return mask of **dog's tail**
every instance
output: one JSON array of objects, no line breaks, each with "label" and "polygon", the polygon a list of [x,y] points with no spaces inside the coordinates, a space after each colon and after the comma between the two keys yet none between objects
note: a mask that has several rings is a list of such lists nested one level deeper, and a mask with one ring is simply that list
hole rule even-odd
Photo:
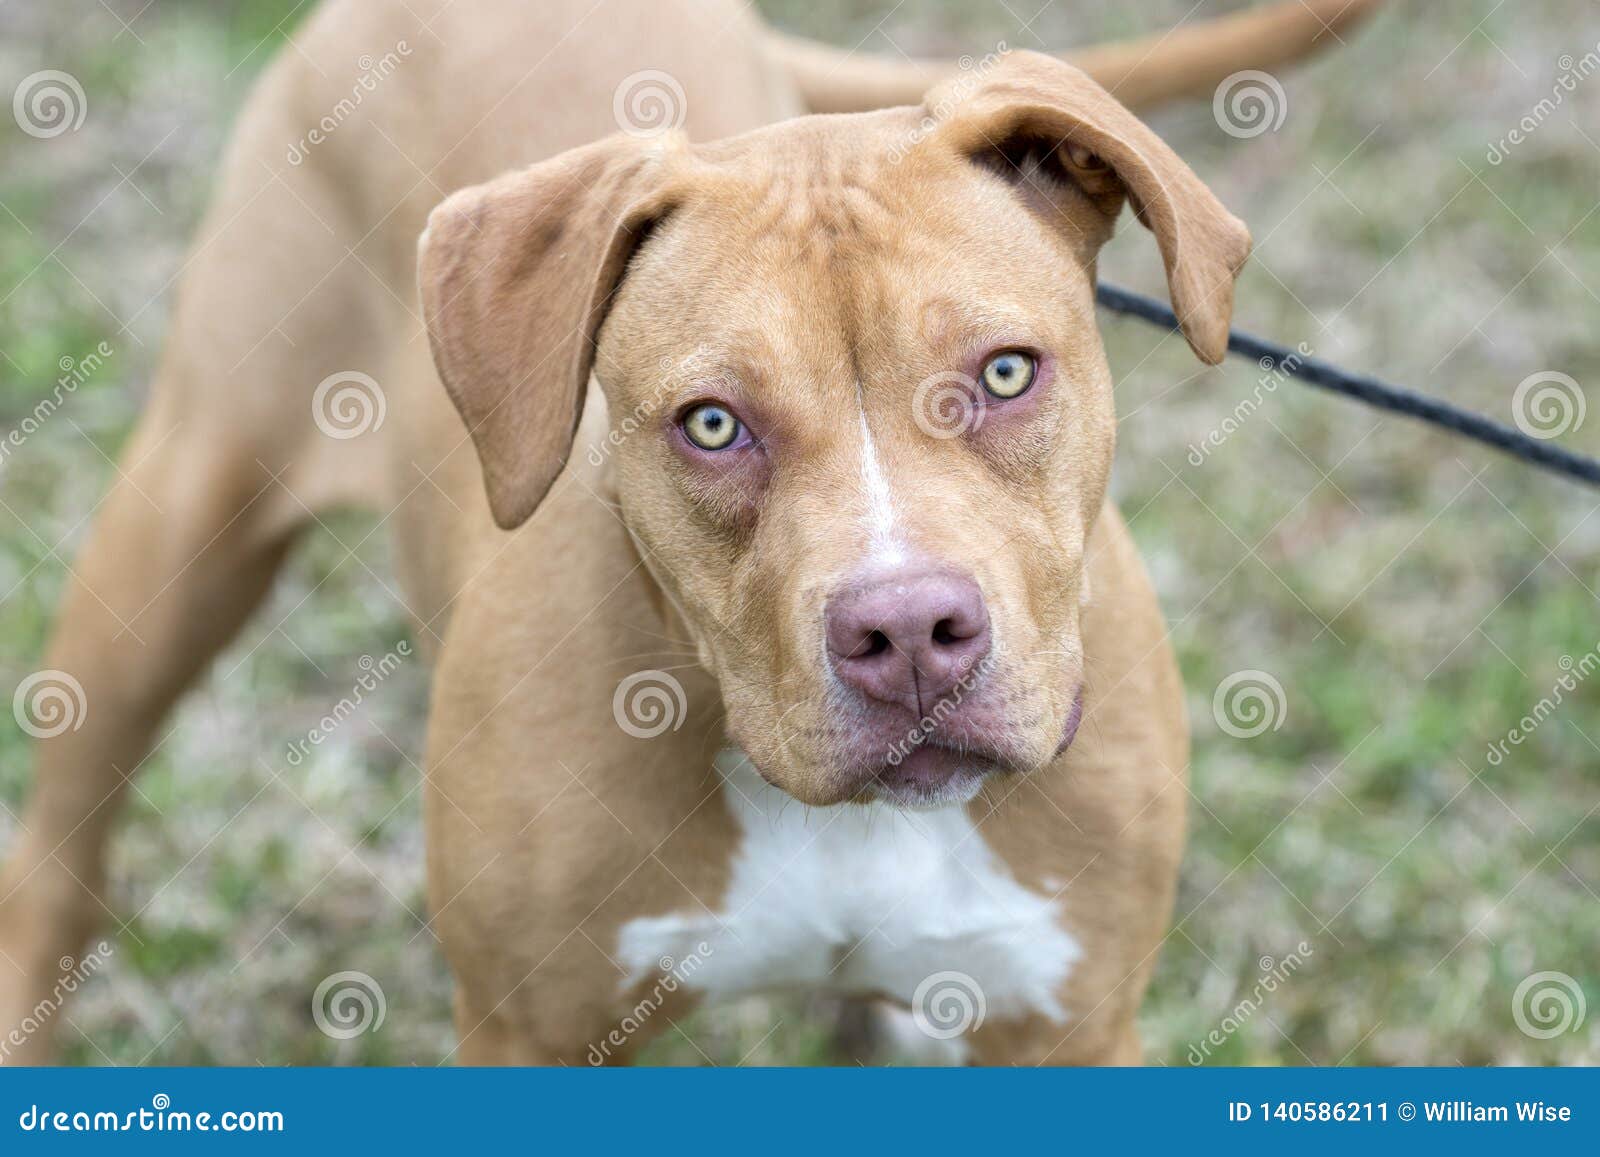
[{"label": "dog's tail", "polygon": [[[1092,46],[1062,55],[1064,59],[1087,73],[1130,108],[1144,109],[1176,99],[1208,93],[1233,73],[1247,69],[1271,70],[1341,41],[1338,35],[1374,11],[1383,0],[1282,0],[1264,6],[1135,40]],[[769,35],[771,53],[797,84],[808,110],[819,113],[857,112],[920,103],[926,91],[957,71],[956,61],[898,60],[869,54],[848,52],[814,41],[774,33]]]}]

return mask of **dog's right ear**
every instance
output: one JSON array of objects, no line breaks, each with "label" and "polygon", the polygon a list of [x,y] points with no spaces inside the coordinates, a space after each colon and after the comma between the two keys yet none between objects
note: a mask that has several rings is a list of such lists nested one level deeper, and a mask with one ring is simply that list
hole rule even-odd
[{"label": "dog's right ear", "polygon": [[599,329],[626,266],[637,245],[674,202],[665,175],[682,144],[677,136],[647,141],[619,134],[457,193],[433,210],[419,244],[418,273],[421,302],[436,369],[475,442],[494,519],[504,529],[515,529],[531,515],[567,461],[584,402]]},{"label": "dog's right ear", "polygon": [[1214,365],[1226,354],[1235,280],[1251,248],[1250,232],[1218,200],[1180,158],[1150,129],[1086,74],[1056,59],[1031,52],[1015,52],[989,75],[952,80],[928,93],[925,108],[945,112],[939,136],[958,152],[984,162],[1025,187],[1034,184],[1025,171],[1030,158],[1048,162],[1047,172],[1077,186],[1103,209],[1108,226],[1119,215],[1125,198],[1157,240],[1165,264],[1172,303],[1186,339],[1199,357]]}]

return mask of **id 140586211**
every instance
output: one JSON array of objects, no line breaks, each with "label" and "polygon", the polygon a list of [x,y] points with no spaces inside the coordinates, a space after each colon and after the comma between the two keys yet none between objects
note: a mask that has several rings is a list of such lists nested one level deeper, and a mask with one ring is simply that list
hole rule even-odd
[{"label": "id 140586211", "polygon": [[1263,1102],[1256,1105],[1241,1101],[1229,1102],[1228,1120],[1232,1122],[1258,1121],[1381,1122],[1388,1121],[1388,1107],[1386,1102],[1326,1101],[1313,1101]]}]

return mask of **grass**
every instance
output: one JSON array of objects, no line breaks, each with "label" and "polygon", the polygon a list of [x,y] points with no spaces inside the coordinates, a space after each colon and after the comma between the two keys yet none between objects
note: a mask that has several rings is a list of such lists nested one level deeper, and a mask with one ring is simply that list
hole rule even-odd
[{"label": "grass", "polygon": [[[1420,427],[1284,384],[1197,467],[1188,452],[1256,390],[1257,369],[1241,362],[1205,371],[1180,346],[1132,322],[1106,322],[1123,426],[1115,490],[1155,577],[1188,684],[1195,741],[1191,837],[1175,922],[1142,1017],[1151,1059],[1178,1065],[1215,1029],[1209,1060],[1226,1063],[1596,1063],[1600,1045],[1600,681],[1586,681],[1502,760],[1488,754],[1600,640],[1600,505],[1591,494]],[[388,572],[381,536],[348,553],[370,524],[350,518],[305,545],[271,604],[178,714],[172,733],[144,771],[113,852],[116,955],[68,1014],[67,1059],[85,1063],[433,1063],[451,1047],[448,976],[425,920],[416,767],[426,676],[409,662],[311,759],[289,768],[282,755],[404,631],[402,612],[369,571]],[[1581,0],[1505,7],[1398,4],[1345,49],[1283,78],[1289,111],[1280,129],[1243,141],[1222,133],[1204,101],[1162,113],[1155,125],[1253,228],[1259,248],[1238,293],[1241,324],[1507,419],[1515,386],[1537,370],[1600,382],[1593,318],[1600,290],[1599,79],[1588,79],[1500,166],[1485,152],[1551,91],[1563,55],[1590,52],[1600,32]],[[64,575],[150,376],[183,249],[247,81],[300,18],[284,0],[150,6],[108,0],[111,8],[9,10],[0,71],[9,84],[42,67],[69,70],[88,92],[91,113],[78,133],[38,142],[0,124],[0,431],[16,429],[56,381],[58,361],[109,341],[115,352],[55,416],[0,463],[0,687],[35,671]],[[1164,26],[1185,16],[1186,2],[1052,4],[1026,27],[1000,2],[762,4],[782,25],[869,51],[946,52],[1067,45]],[[797,999],[705,1011],[651,1049],[657,1061],[800,1062],[830,1057],[822,1006]],[[309,993],[319,978],[352,967],[381,978],[388,1004],[384,1030],[341,1043],[313,1029]],[[1527,975],[1566,972],[1587,992],[1587,1022],[1548,1040],[1517,1030],[1512,994]],[[1267,672],[1283,689],[1278,726],[1242,739],[1217,726],[1212,696],[1239,671]],[[1131,225],[1107,251],[1105,276],[1159,293],[1154,246]],[[6,723],[0,737],[0,847],[27,785],[26,737]],[[1304,956],[1290,978],[1239,1017],[1264,972],[1294,953]],[[1566,436],[1580,450],[1600,451],[1599,412]]]}]

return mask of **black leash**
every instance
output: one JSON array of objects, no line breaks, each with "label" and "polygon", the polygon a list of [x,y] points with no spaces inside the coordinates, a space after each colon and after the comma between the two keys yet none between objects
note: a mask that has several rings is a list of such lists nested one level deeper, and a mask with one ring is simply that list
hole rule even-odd
[{"label": "black leash", "polygon": [[[1521,460],[1600,488],[1600,460],[1575,452],[1413,390],[1389,384],[1373,376],[1354,373],[1273,342],[1234,329],[1229,332],[1228,351],[1257,360],[1262,369],[1298,378],[1312,385],[1355,398],[1374,407],[1418,419],[1488,445]],[[1166,303],[1102,281],[1097,288],[1098,303],[1114,312],[1130,315],[1173,331],[1179,330],[1178,319]]]}]

